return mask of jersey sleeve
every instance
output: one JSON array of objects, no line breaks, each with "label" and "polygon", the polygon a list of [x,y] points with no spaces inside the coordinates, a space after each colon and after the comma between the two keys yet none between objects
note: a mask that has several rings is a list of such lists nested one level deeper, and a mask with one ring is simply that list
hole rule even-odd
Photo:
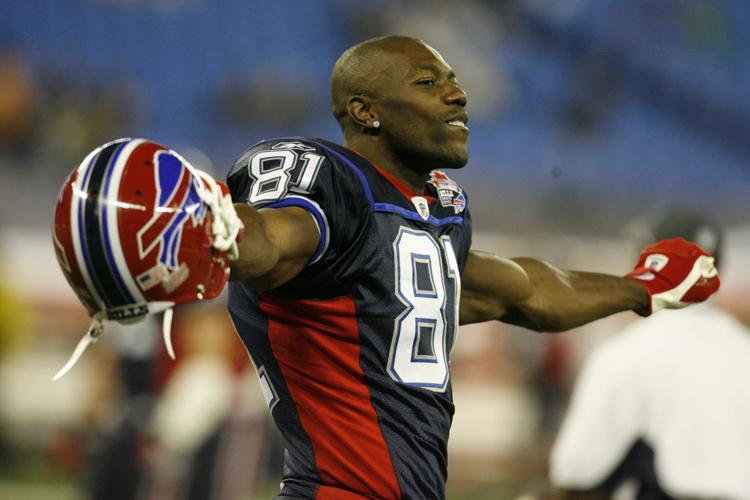
[{"label": "jersey sleeve", "polygon": [[307,210],[313,218],[320,234],[320,242],[315,253],[308,262],[308,267],[315,264],[333,260],[355,241],[368,213],[363,203],[366,199],[361,185],[350,170],[341,165],[336,158],[331,158],[325,149],[313,141],[295,138],[265,141],[255,145],[243,153],[235,163],[227,178],[233,201],[237,203],[247,203],[256,208],[277,208],[295,206]]}]

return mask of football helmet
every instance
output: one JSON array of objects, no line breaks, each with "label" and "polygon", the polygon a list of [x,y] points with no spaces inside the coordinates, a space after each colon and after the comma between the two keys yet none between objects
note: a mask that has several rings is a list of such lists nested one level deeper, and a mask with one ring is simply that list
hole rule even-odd
[{"label": "football helmet", "polygon": [[243,226],[234,210],[227,187],[191,165],[176,152],[150,140],[123,138],[105,144],[93,150],[67,178],[58,196],[54,218],[53,241],[58,262],[68,282],[92,318],[91,326],[67,363],[53,379],[58,379],[72,367],[89,345],[102,333],[104,319],[127,323],[142,320],[146,315],[164,311],[164,337],[170,356],[174,357],[170,337],[171,309],[175,304],[214,298],[221,293],[229,277],[229,261],[237,256],[236,240]]}]

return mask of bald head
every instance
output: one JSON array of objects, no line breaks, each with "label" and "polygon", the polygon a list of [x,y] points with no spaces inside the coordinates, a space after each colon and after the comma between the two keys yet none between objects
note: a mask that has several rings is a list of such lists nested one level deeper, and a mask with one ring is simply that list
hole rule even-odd
[{"label": "bald head", "polygon": [[382,88],[384,77],[388,74],[389,66],[393,63],[392,56],[401,52],[405,45],[420,45],[431,50],[425,43],[418,39],[410,37],[390,35],[367,40],[355,45],[344,52],[337,61],[332,71],[330,83],[330,96],[332,113],[343,127],[342,119],[347,115],[347,102],[350,96],[363,95],[377,98]]}]

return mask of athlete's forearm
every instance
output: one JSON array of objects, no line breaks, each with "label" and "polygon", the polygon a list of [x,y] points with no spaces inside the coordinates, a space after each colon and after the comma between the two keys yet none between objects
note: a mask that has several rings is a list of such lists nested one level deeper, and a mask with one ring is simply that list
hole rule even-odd
[{"label": "athlete's forearm", "polygon": [[289,281],[305,268],[306,264],[317,250],[320,242],[320,232],[313,218],[306,209],[294,206],[275,209],[271,208],[256,209],[246,204],[235,204],[235,208],[245,227],[245,232],[238,246],[239,258],[231,264],[231,279],[240,280],[257,290],[263,290],[275,288]]},{"label": "athlete's forearm", "polygon": [[563,271],[539,260],[527,258],[512,259],[525,270],[532,285],[533,293],[527,301],[508,307],[508,311],[501,319],[507,322],[521,325],[540,331],[554,332],[567,330],[610,315],[619,312],[629,310],[642,310],[647,307],[649,298],[646,289],[634,280],[606,274],[574,271]]},{"label": "athlete's forearm", "polygon": [[277,264],[279,260],[279,251],[271,242],[267,233],[265,220],[256,209],[247,204],[238,203],[233,206],[244,225],[244,234],[238,244],[239,258],[231,263],[231,272],[230,279],[237,281],[250,281],[255,280],[269,273]]}]

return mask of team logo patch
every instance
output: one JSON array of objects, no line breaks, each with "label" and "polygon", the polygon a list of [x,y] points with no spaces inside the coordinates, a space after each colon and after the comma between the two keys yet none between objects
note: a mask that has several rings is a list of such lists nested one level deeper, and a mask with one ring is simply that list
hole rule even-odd
[{"label": "team logo patch", "polygon": [[444,207],[453,208],[455,215],[463,212],[466,206],[466,198],[460,186],[441,171],[437,170],[431,172],[429,183],[436,187],[440,204]]},{"label": "team logo patch", "polygon": [[462,193],[454,197],[452,204],[454,209],[455,214],[462,213],[465,208],[466,204],[466,199],[465,197]]},{"label": "team logo patch", "polygon": [[138,284],[143,290],[147,290],[159,284],[163,285],[169,294],[187,279],[189,272],[187,267],[178,263],[178,253],[184,225],[189,221],[195,226],[202,224],[207,212],[206,206],[201,203],[198,193],[197,180],[184,165],[182,160],[169,151],[158,151],[154,158],[154,171],[156,191],[155,210],[153,216],[137,233],[139,257],[142,259],[158,247],[157,265],[137,277]]},{"label": "team logo patch", "polygon": [[420,216],[425,220],[429,220],[428,219],[430,215],[428,201],[423,197],[419,196],[411,197],[411,200]]},{"label": "team logo patch", "polygon": [[[652,270],[655,272],[660,272],[666,266],[670,259],[666,255],[660,254],[652,254],[647,256],[644,263],[644,267]],[[633,277],[636,279],[647,281],[653,280],[657,276],[652,272],[646,272]]]}]

